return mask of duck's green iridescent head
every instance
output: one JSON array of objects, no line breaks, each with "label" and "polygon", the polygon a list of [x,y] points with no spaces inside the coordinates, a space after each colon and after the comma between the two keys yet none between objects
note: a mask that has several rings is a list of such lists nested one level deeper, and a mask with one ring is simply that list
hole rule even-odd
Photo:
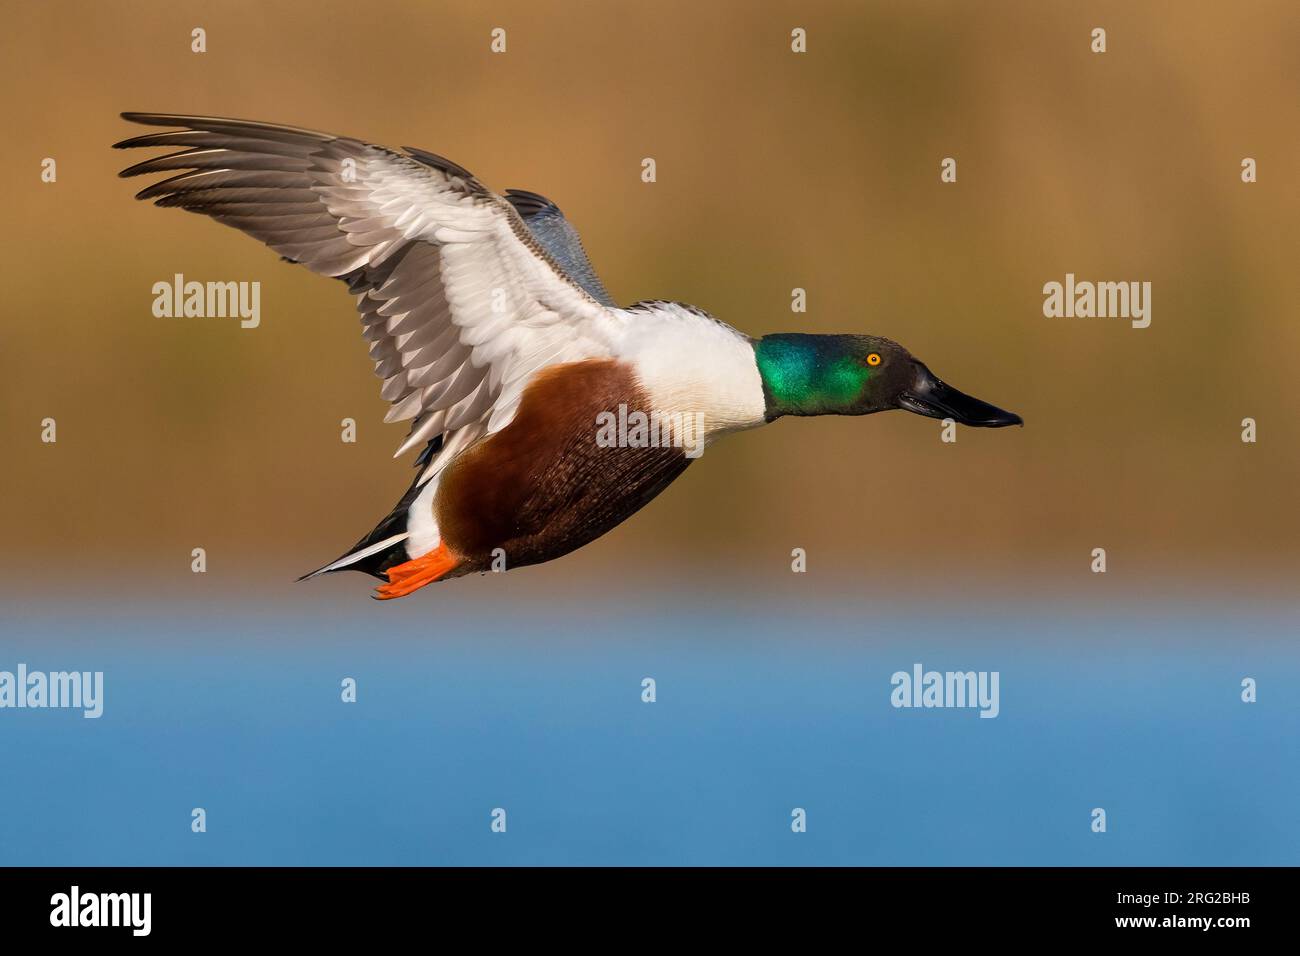
[{"label": "duck's green iridescent head", "polygon": [[860,415],[900,408],[933,418],[951,418],[962,425],[994,427],[1023,423],[1019,417],[947,386],[899,344],[881,337],[866,335],[818,335],[791,333],[765,336],[755,343],[755,356],[763,384],[768,421],[787,415]]}]

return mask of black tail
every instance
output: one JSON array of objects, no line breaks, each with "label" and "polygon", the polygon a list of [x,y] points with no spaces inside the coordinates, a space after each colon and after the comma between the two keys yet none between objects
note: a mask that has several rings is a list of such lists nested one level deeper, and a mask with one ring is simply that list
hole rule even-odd
[{"label": "black tail", "polygon": [[[432,440],[416,460],[416,464],[420,471],[402,498],[387,515],[366,535],[334,561],[299,578],[300,581],[323,574],[349,570],[367,573],[381,580],[387,580],[385,572],[390,568],[409,559],[405,546],[407,514],[409,507],[424,488],[419,479],[425,465],[441,448],[443,438],[440,434]],[[391,544],[351,561],[346,561],[350,556],[365,551],[386,540],[399,537]]]}]

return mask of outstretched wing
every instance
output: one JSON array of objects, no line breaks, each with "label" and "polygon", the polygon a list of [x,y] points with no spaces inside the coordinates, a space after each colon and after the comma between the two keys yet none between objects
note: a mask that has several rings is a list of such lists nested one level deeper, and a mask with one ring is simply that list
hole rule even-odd
[{"label": "outstretched wing", "polygon": [[[400,152],[350,138],[258,122],[195,116],[123,113],[133,123],[174,128],[118,142],[117,148],[164,146],[179,149],[123,170],[122,177],[173,171],[179,173],[139,191],[137,198],[201,213],[259,239],[287,259],[346,282],[354,294],[385,399],[392,403],[385,421],[414,420],[398,455],[443,436],[439,451],[427,465],[424,481],[471,442],[508,424],[532,375],[550,364],[611,356],[627,315],[612,308],[577,241],[579,276],[566,272],[567,245],[541,242],[510,201],[487,190],[470,172],[434,154],[408,148]],[[555,220],[548,213],[538,229],[555,230]]]}]

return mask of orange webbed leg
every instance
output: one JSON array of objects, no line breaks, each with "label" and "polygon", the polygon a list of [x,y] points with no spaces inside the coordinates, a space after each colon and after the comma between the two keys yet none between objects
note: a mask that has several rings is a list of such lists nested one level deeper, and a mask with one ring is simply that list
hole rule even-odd
[{"label": "orange webbed leg", "polygon": [[387,574],[389,583],[376,588],[374,598],[381,600],[387,600],[406,596],[439,579],[457,566],[462,559],[441,543],[436,549],[424,555],[388,569]]}]

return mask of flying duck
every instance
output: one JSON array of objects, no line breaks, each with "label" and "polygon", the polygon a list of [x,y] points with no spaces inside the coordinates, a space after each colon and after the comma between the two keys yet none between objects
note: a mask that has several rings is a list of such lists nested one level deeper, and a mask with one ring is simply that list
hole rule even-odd
[{"label": "flying duck", "polygon": [[562,556],[600,537],[648,503],[719,437],[787,416],[860,415],[898,408],[979,428],[1022,424],[1021,418],[947,386],[899,344],[875,335],[772,334],[755,340],[693,305],[657,300],[617,307],[592,269],[577,233],[553,202],[528,190],[491,191],[466,169],[438,155],[411,147],[394,150],[345,137],[260,122],[186,115],[122,113],[126,121],[168,128],[118,142],[116,148],[170,147],[176,150],[124,169],[120,176],[177,173],[140,191],[136,198],[203,214],[257,238],[289,261],[343,281],[355,297],[365,339],[390,408],[384,420],[412,422],[394,457],[419,449],[416,479],[390,513],[340,558],[303,577],[359,570],[382,580],[375,598],[399,598],[435,581],[493,569],[537,564]]}]

